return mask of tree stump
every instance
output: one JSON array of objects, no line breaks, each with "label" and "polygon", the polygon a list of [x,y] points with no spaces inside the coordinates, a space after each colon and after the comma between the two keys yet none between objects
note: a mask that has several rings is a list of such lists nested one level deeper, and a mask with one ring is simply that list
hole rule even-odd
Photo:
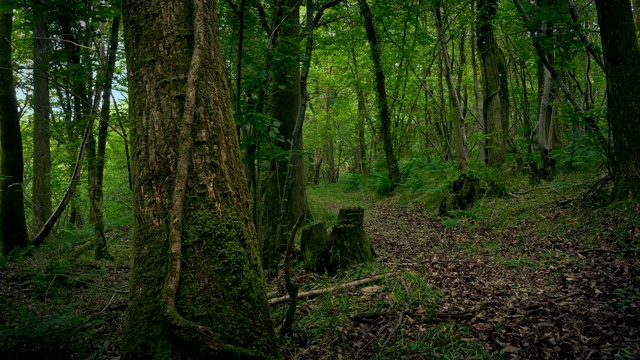
[{"label": "tree stump", "polygon": [[329,265],[329,271],[339,268],[372,260],[376,256],[370,240],[363,229],[364,208],[357,208],[341,208],[338,217],[338,222],[332,231],[330,238],[332,245],[332,249]]},{"label": "tree stump", "polygon": [[329,261],[329,251],[331,244],[326,225],[323,221],[312,225],[302,231],[301,240],[301,254],[305,269],[311,271],[318,273],[323,273],[327,268]]},{"label": "tree stump", "polygon": [[475,177],[467,177],[466,174],[461,174],[459,179],[453,182],[452,192],[445,195],[440,205],[439,211],[441,215],[447,214],[449,211],[456,210],[463,210],[472,206],[475,202],[475,200],[479,192],[479,179]]}]

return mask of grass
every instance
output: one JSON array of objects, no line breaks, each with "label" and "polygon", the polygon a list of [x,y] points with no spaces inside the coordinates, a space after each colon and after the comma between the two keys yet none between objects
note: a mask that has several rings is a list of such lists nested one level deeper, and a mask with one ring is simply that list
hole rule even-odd
[{"label": "grass", "polygon": [[[462,255],[484,255],[492,257],[497,264],[508,268],[539,269],[554,266],[563,261],[571,261],[577,266],[587,266],[574,255],[562,251],[566,243],[579,241],[585,248],[610,246],[627,251],[636,256],[640,254],[639,234],[630,230],[640,228],[640,206],[632,201],[598,207],[580,202],[580,197],[598,177],[596,173],[560,173],[554,181],[531,186],[525,174],[513,172],[476,171],[483,187],[499,183],[511,196],[480,196],[473,208],[451,212],[444,218],[436,213],[440,201],[458,175],[452,163],[433,162],[413,164],[406,181],[397,187],[391,200],[385,196],[388,184],[380,173],[369,176],[346,175],[336,184],[322,183],[306,190],[314,221],[325,221],[330,226],[336,221],[339,208],[361,206],[370,211],[379,202],[392,201],[401,205],[426,209],[431,218],[456,231],[484,233],[482,242],[467,238],[450,249]],[[71,250],[94,235],[90,226],[77,229],[61,228],[59,237],[50,239],[40,248],[17,251],[8,257],[0,257],[0,285],[3,291],[0,303],[0,354],[8,358],[20,352],[44,359],[43,351],[49,351],[49,358],[86,358],[100,352],[118,354],[127,295],[119,292],[127,288],[128,268],[131,261],[131,218],[116,208],[107,227],[109,252],[115,257],[115,262],[95,261],[89,252],[72,261],[67,256]],[[401,276],[354,288],[333,292],[300,303],[292,336],[282,344],[285,354],[292,359],[315,358],[309,349],[342,349],[348,358],[395,359],[405,357],[444,359],[490,359],[492,353],[472,337],[471,330],[448,321],[434,321],[433,316],[441,294],[421,273],[405,272]],[[347,269],[332,277],[313,274],[313,281],[302,282],[300,291],[330,286],[394,270],[374,262]],[[619,287],[614,293],[620,309],[627,310],[640,299],[640,290],[635,287]],[[271,311],[276,324],[281,323],[287,305],[279,305]],[[531,244],[544,242],[546,250],[538,253],[528,251]],[[301,277],[307,276],[299,266],[296,271]],[[104,311],[108,307],[118,310]]]}]

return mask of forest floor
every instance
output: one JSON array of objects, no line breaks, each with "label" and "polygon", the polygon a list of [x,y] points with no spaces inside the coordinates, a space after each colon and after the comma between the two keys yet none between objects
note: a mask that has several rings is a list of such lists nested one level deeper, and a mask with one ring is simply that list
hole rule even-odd
[{"label": "forest floor", "polygon": [[[640,264],[636,247],[640,237],[640,208],[637,203],[626,208],[595,208],[581,201],[555,201],[532,193],[498,201],[511,203],[502,209],[493,199],[484,205],[488,210],[481,219],[465,218],[461,220],[438,217],[433,210],[394,197],[366,205],[365,228],[377,253],[380,268],[370,269],[368,273],[400,272],[400,280],[386,279],[372,286],[351,289],[317,300],[307,300],[299,305],[301,314],[313,314],[328,301],[349,314],[348,318],[336,325],[336,329],[317,336],[308,330],[319,325],[301,319],[302,325],[292,336],[290,358],[335,359],[375,358],[394,359],[468,358],[561,359],[640,359]],[[336,213],[340,204],[333,204],[325,198],[325,205]],[[341,306],[341,296],[358,299]],[[636,244],[634,252],[624,245]]]},{"label": "forest floor", "polygon": [[[578,199],[585,187],[557,183],[533,188],[501,198],[481,198],[473,209],[444,216],[437,215],[437,195],[422,196],[403,189],[394,197],[379,197],[371,190],[355,190],[342,184],[309,188],[310,205],[316,220],[335,221],[340,207],[359,206],[365,207],[365,229],[371,239],[378,258],[374,262],[352,267],[332,276],[309,273],[297,265],[294,280],[303,291],[319,289],[386,274],[383,279],[299,300],[292,333],[281,340],[284,357],[293,359],[640,359],[640,204],[629,202],[597,207]],[[84,242],[91,233],[66,233],[64,240],[57,239],[0,264],[0,356],[5,359],[117,359],[121,351],[120,340],[125,322],[131,245],[129,227],[114,223],[109,230],[109,248],[116,261],[92,261],[90,252],[70,260],[70,250]],[[269,281],[269,288],[282,296],[282,271]],[[272,313],[277,326],[282,320],[287,304],[272,306]]]}]

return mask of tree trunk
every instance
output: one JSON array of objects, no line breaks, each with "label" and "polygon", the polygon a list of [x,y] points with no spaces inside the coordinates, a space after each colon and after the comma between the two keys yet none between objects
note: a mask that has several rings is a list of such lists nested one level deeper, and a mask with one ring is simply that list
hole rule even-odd
[{"label": "tree trunk", "polygon": [[[280,122],[280,135],[285,139],[277,144],[280,149],[289,150],[291,142],[295,142],[297,146],[293,151],[303,151],[302,132],[297,139],[292,139],[297,118],[300,102],[300,66],[298,61],[299,49],[299,18],[300,2],[295,0],[285,0],[274,10],[277,42],[273,50],[274,54],[273,58],[280,58],[272,67],[274,75],[271,80],[275,91],[271,94],[270,117]],[[289,162],[289,156],[278,156],[272,160],[264,186],[265,187],[263,221],[263,265],[268,268],[273,266],[284,249],[282,238],[276,235],[280,217],[281,205]],[[304,158],[299,155],[295,161],[295,173],[284,227],[289,230],[295,223],[300,213],[304,213],[307,218],[311,218],[307,200],[305,184]]]},{"label": "tree trunk", "polygon": [[50,124],[49,117],[50,109],[48,67],[48,49],[50,44],[47,25],[48,0],[40,0],[33,3],[34,30],[33,51],[33,119],[34,123],[33,144],[33,177],[32,192],[33,214],[33,230],[38,232],[52,213],[52,196],[50,183],[51,161],[49,128]]},{"label": "tree trunk", "polygon": [[381,47],[378,40],[373,21],[373,16],[366,0],[359,0],[358,5],[362,16],[365,22],[365,29],[370,47],[371,55],[375,67],[376,83],[376,91],[378,98],[378,107],[381,124],[381,130],[389,180],[392,182],[392,190],[401,180],[400,172],[397,159],[394,152],[393,138],[391,132],[391,117],[386,94],[385,77],[382,66],[381,51]]},{"label": "tree trunk", "polygon": [[124,0],[123,9],[130,101],[134,215],[134,263],[132,267],[128,319],[123,342],[123,359],[262,359],[279,357],[275,342],[248,199],[249,195],[242,164],[221,48],[215,1],[194,0],[140,1]]},{"label": "tree trunk", "polygon": [[[478,78],[478,69],[477,58],[478,56],[476,46],[476,37],[477,31],[474,26],[471,32],[471,55],[473,76],[474,88],[476,113],[478,117],[478,123],[480,127],[480,131],[484,132],[484,119],[482,106],[483,102],[480,92],[480,88]],[[480,161],[485,161],[485,155],[484,153],[485,145],[483,140],[478,147],[483,150],[478,151]],[[475,6],[476,0],[472,0],[471,3],[471,16],[475,23],[476,16],[475,13]]]},{"label": "tree trunk", "polygon": [[504,164],[506,160],[506,149],[509,124],[509,99],[506,68],[503,55],[498,45],[493,29],[493,22],[497,9],[497,0],[478,0],[478,22],[477,35],[478,49],[480,53],[483,79],[483,113],[485,134],[491,135],[486,141],[485,152],[485,160],[489,166],[498,166]]},{"label": "tree trunk", "polygon": [[633,0],[633,16],[635,24],[635,27],[636,35],[640,40],[640,0]]},{"label": "tree trunk", "polygon": [[440,2],[436,1],[432,5],[433,14],[436,21],[436,28],[441,45],[444,69],[444,73],[447,83],[450,98],[456,113],[456,119],[453,124],[453,128],[455,132],[456,155],[459,168],[467,170],[468,154],[464,147],[464,141],[463,137],[462,126],[464,123],[464,117],[459,96],[454,84],[451,65],[451,61],[448,53],[444,31],[444,27],[442,23],[440,12]]},{"label": "tree trunk", "polygon": [[108,252],[104,226],[103,205],[104,201],[103,190],[103,182],[107,139],[110,114],[110,103],[112,84],[118,44],[118,34],[120,21],[120,17],[116,16],[112,22],[108,55],[103,88],[102,101],[102,107],[100,113],[100,122],[98,128],[97,144],[96,155],[89,167],[90,179],[90,201],[92,212],[94,215],[93,223],[94,227],[94,257],[97,259],[112,259]]},{"label": "tree trunk", "polygon": [[629,0],[596,0],[596,4],[603,47],[603,52],[606,65],[608,116],[611,125],[615,147],[616,165],[614,169],[615,181],[612,196],[613,200],[633,199],[640,200],[640,132],[640,102],[638,96],[640,89],[640,44],[636,35]]},{"label": "tree trunk", "polygon": [[365,122],[367,115],[365,92],[362,88],[361,80],[358,65],[357,59],[354,46],[351,50],[351,58],[353,61],[353,66],[354,84],[357,100],[357,112],[356,129],[357,145],[354,160],[354,165],[356,173],[363,174],[368,174],[367,161],[367,156],[365,132]]},{"label": "tree trunk", "polygon": [[24,168],[22,142],[12,66],[12,10],[5,0],[0,0],[0,59],[0,244],[5,255],[17,247],[26,247],[28,243],[28,236],[24,211],[23,198],[23,184]]}]

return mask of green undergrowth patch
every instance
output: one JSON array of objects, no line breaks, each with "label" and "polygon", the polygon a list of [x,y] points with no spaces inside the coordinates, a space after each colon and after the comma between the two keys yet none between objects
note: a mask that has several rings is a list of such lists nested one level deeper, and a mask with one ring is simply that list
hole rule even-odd
[{"label": "green undergrowth patch", "polygon": [[310,210],[315,221],[323,221],[330,225],[336,222],[339,208],[354,207],[362,207],[366,210],[371,208],[379,198],[372,189],[365,187],[360,188],[352,186],[351,181],[360,181],[352,179],[364,179],[364,177],[357,175],[344,175],[339,183],[329,183],[323,182],[316,186],[311,186],[307,187],[307,194]]},{"label": "green undergrowth patch", "polygon": [[94,260],[91,248],[75,258],[69,256],[75,248],[87,242],[93,235],[93,229],[89,226],[74,229],[63,228],[46,240],[42,247],[17,250],[0,260],[0,288],[2,292],[0,299],[0,359],[85,359],[94,354],[116,354],[119,350],[120,333],[124,320],[128,287],[129,261],[131,252],[128,225],[109,227],[107,233],[109,250],[115,261]]},{"label": "green undergrowth patch", "polygon": [[[437,288],[433,287],[423,275],[409,271],[397,272],[377,263],[369,263],[343,272],[334,277],[314,276],[301,286],[300,291],[333,287],[360,279],[366,279],[382,273],[395,273],[385,278],[369,283],[325,293],[315,298],[300,300],[293,331],[285,340],[284,351],[286,357],[292,359],[317,358],[335,358],[338,350],[346,358],[366,358],[395,359],[410,355],[427,358],[453,358],[464,359],[472,357],[490,358],[482,346],[475,340],[469,330],[433,317],[440,294]],[[277,324],[282,322],[287,305],[278,305],[272,312]]]}]

